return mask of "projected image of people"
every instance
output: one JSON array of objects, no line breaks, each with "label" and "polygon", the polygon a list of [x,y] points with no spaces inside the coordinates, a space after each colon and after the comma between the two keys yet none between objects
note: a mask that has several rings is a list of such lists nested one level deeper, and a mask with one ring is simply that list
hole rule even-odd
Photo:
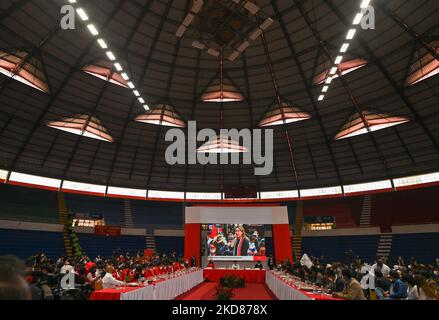
[{"label": "projected image of people", "polygon": [[251,225],[229,224],[212,224],[208,225],[204,225],[203,228],[206,239],[207,250],[205,251],[209,257],[222,256],[238,257],[243,256],[265,256],[265,240],[263,237],[263,231],[264,229],[262,225]]}]

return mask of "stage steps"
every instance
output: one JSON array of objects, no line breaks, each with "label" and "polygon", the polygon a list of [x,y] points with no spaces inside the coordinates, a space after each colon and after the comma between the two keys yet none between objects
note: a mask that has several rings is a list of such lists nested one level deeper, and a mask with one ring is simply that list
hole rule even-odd
[{"label": "stage steps", "polygon": [[64,244],[66,252],[66,254],[68,258],[73,258],[73,248],[70,236],[69,237],[68,226],[68,212],[66,203],[64,195],[62,192],[58,192],[57,195],[57,202],[59,218],[59,222],[63,225],[63,234]]},{"label": "stage steps", "polygon": [[156,243],[154,235],[148,234],[146,236],[146,248],[149,250],[154,250],[152,251],[156,252]]},{"label": "stage steps", "polygon": [[371,195],[365,195],[363,199],[363,203],[362,208],[360,219],[360,227],[370,227],[371,223],[371,219],[372,211],[371,209],[372,205],[371,206],[372,199]]},{"label": "stage steps", "polygon": [[124,199],[124,219],[125,227],[128,228],[134,228],[133,218],[132,213],[131,203],[130,199]]},{"label": "stage steps", "polygon": [[304,221],[303,212],[303,202],[299,201],[297,205],[296,212],[295,225],[294,223],[292,242],[293,256],[297,260],[301,259],[302,249],[302,230]]},{"label": "stage steps", "polygon": [[391,234],[382,234],[380,237],[380,238],[377,251],[377,256],[388,258],[390,254],[392,247],[393,235]]}]

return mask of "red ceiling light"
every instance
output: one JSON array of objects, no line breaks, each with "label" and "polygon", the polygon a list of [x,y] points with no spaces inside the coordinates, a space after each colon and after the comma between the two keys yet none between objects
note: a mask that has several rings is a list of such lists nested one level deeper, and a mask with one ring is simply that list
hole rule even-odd
[{"label": "red ceiling light", "polygon": [[[338,72],[333,75],[331,75],[332,79],[338,78],[341,73],[342,76],[352,72],[361,68],[367,65],[368,63],[366,60],[358,58],[359,59],[355,59],[340,63],[338,66],[339,72]],[[316,85],[319,85],[325,82],[330,75],[330,70],[328,69],[315,76],[312,82]]]},{"label": "red ceiling light", "polygon": [[125,80],[121,73],[120,74],[113,70],[114,66],[112,62],[104,60],[99,60],[91,64],[85,66],[81,69],[86,73],[108,82],[127,88],[128,88],[128,76]]},{"label": "red ceiling light", "polygon": [[260,127],[264,127],[281,125],[311,119],[311,115],[309,113],[302,111],[288,103],[282,102],[282,108],[280,108],[278,103],[276,102],[266,114],[259,124]]},{"label": "red ceiling light", "polygon": [[161,103],[156,105],[153,109],[144,114],[138,116],[134,119],[138,122],[147,123],[155,125],[161,125],[165,126],[174,127],[185,128],[186,124],[173,106],[169,104],[165,103]]},{"label": "red ceiling light", "polygon": [[340,132],[336,135],[335,139],[338,140],[352,137],[387,128],[409,122],[409,118],[405,117],[388,115],[388,114],[379,113],[371,111],[362,111],[356,113],[351,116],[346,124],[341,128]]},{"label": "red ceiling light", "polygon": [[218,103],[225,102],[223,103],[232,102],[240,102],[245,100],[241,93],[238,90],[231,82],[231,81],[227,79],[223,79],[222,84],[218,79],[213,85],[209,86],[202,96],[201,100],[204,102],[214,102]]},{"label": "red ceiling light", "polygon": [[[430,52],[421,58],[409,68],[413,71],[408,77],[406,81],[406,85],[410,86],[414,85],[435,75],[439,74],[439,62]],[[435,41],[429,44],[436,49],[436,51],[439,55],[439,41]]]},{"label": "red ceiling light", "polygon": [[92,114],[77,114],[79,115],[74,115],[60,119],[61,120],[47,122],[46,125],[49,127],[78,135],[109,142],[114,142],[113,137],[109,134],[107,129],[103,125],[99,118]]},{"label": "red ceiling light", "polygon": [[234,153],[245,153],[250,151],[246,147],[242,146],[236,141],[227,136],[218,135],[215,141],[209,141],[201,146],[197,151],[199,153],[215,153],[219,154]]},{"label": "red ceiling light", "polygon": [[206,89],[201,98],[202,102],[228,103],[229,102],[240,102],[245,100],[243,95],[239,91],[233,84],[231,80],[224,76],[224,71],[223,52],[221,48],[219,58],[220,70],[219,75],[219,79],[217,79]]},{"label": "red ceiling light", "polygon": [[34,56],[30,57],[28,52],[16,49],[10,50],[0,51],[0,73],[8,77],[12,78],[44,93],[49,93],[49,88],[41,60]]}]

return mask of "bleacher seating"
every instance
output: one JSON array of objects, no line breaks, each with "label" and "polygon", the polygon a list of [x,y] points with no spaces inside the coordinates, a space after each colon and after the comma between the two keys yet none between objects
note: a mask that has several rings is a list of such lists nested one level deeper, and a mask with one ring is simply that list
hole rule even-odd
[{"label": "bleacher seating", "polygon": [[106,225],[113,226],[124,226],[124,211],[123,200],[119,199],[112,198],[96,197],[72,194],[65,194],[66,201],[68,210],[73,213],[90,214],[96,214],[101,215],[105,218]]},{"label": "bleacher seating", "polygon": [[303,209],[304,217],[309,216],[334,216],[336,221],[337,228],[349,228],[358,226],[360,219],[363,201],[363,197],[352,197],[329,199],[324,199],[305,201]]},{"label": "bleacher seating", "polygon": [[383,226],[411,224],[438,223],[439,221],[439,216],[436,209],[439,192],[439,188],[435,187],[416,190],[411,190],[392,193],[378,194],[372,196],[372,209],[371,224],[377,226]]},{"label": "bleacher seating", "polygon": [[389,258],[391,262],[394,262],[400,255],[407,264],[411,257],[415,257],[419,263],[428,264],[433,262],[439,255],[439,233],[419,233],[417,234],[397,234],[393,236],[392,250]]},{"label": "bleacher seating", "polygon": [[63,234],[59,232],[30,231],[26,230],[18,230],[0,229],[0,255],[14,255],[22,259],[26,259],[39,252],[43,252],[47,254],[50,259],[55,260],[62,256],[66,256],[63,239]]},{"label": "bleacher seating", "polygon": [[57,206],[56,192],[36,189],[19,187],[7,185],[0,185],[0,203],[2,204],[0,210],[0,220],[7,220],[31,222],[46,223],[58,223],[59,219],[58,217]]},{"label": "bleacher seating", "polygon": [[125,253],[128,252],[132,255],[135,255],[139,250],[142,254],[146,246],[146,240],[144,236],[128,236],[124,235],[117,237],[109,237],[92,234],[78,233],[79,242],[82,248],[88,256],[93,257],[100,255],[104,257],[108,257],[112,256],[113,252],[118,249]]},{"label": "bleacher seating", "polygon": [[148,229],[160,227],[162,228],[179,229],[183,229],[183,207],[181,203],[166,203],[136,200],[132,200],[131,204],[134,226]]},{"label": "bleacher seating", "polygon": [[327,263],[335,261],[339,261],[347,263],[349,259],[345,253],[351,250],[353,257],[358,256],[362,257],[365,261],[373,262],[375,258],[379,241],[379,235],[373,235],[371,236],[339,236],[317,237],[304,237],[303,239],[302,254],[306,254],[317,257],[324,256],[324,262]]},{"label": "bleacher seating", "polygon": [[156,236],[155,238],[156,248],[156,252],[160,253],[161,254],[165,253],[166,254],[170,254],[174,250],[176,251],[177,255],[184,255],[184,237],[174,237]]}]

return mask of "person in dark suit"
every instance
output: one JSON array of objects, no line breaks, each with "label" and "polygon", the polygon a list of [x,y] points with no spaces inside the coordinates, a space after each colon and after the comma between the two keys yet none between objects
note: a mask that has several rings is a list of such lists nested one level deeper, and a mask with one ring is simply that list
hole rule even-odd
[{"label": "person in dark suit", "polygon": [[233,242],[233,255],[236,256],[247,256],[248,254],[249,244],[249,240],[246,236],[245,230],[243,226],[242,225],[238,225],[235,229],[235,238]]},{"label": "person in dark suit", "polygon": [[275,265],[274,259],[272,255],[270,255],[268,259],[267,263],[269,270],[273,270]]},{"label": "person in dark suit", "polygon": [[262,270],[263,268],[263,266],[261,262],[259,261],[258,261],[254,268],[257,269],[258,269]]},{"label": "person in dark suit", "polygon": [[191,267],[196,267],[197,266],[196,262],[196,258],[197,257],[193,256],[191,258]]}]

